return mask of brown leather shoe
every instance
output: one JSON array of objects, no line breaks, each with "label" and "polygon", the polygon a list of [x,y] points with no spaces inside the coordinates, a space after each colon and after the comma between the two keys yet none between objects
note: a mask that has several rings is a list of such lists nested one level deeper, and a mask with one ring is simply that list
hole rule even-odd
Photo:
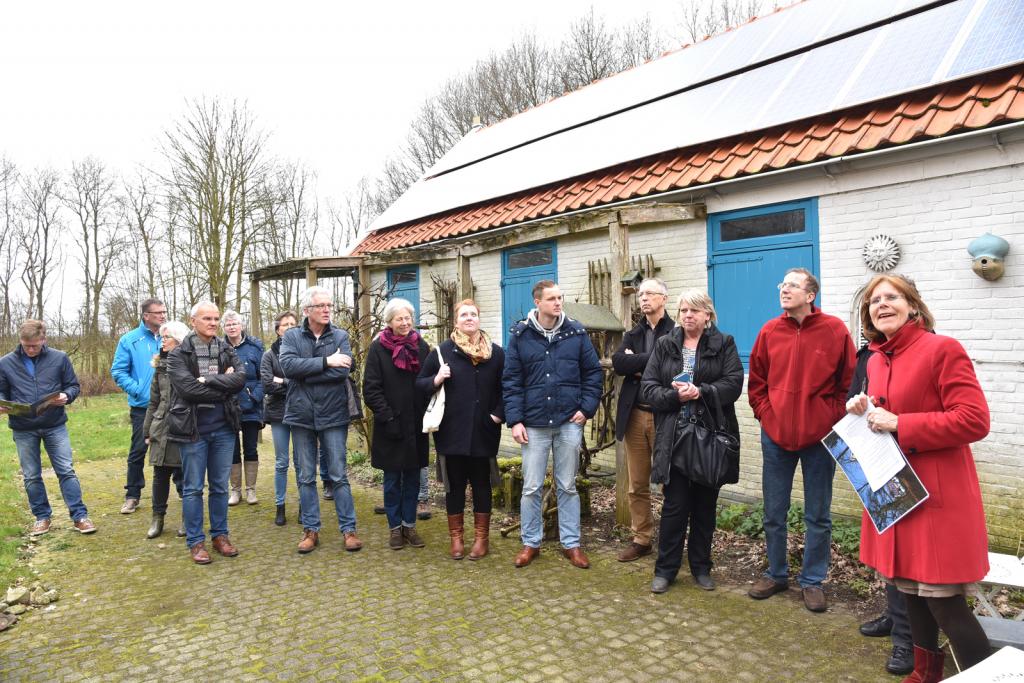
[{"label": "brown leather shoe", "polygon": [[192,560],[197,564],[203,565],[210,564],[212,560],[207,550],[206,550],[204,542],[201,541],[190,547],[190,552]]},{"label": "brown leather shoe", "polygon": [[456,560],[461,560],[464,556],[464,513],[448,515],[448,530],[450,538],[450,558]]},{"label": "brown leather shoe", "polygon": [[363,546],[363,544],[354,531],[352,531],[343,533],[345,550],[349,552],[354,552],[360,550]]},{"label": "brown leather shoe", "polygon": [[524,545],[521,550],[516,556],[514,560],[515,567],[520,568],[529,565],[540,553],[540,549],[525,545]]},{"label": "brown leather shoe", "polygon": [[586,569],[590,567],[589,560],[580,547],[577,547],[569,549],[562,549],[563,555],[568,558],[572,565],[581,569]]},{"label": "brown leather shoe", "polygon": [[298,553],[305,554],[314,550],[319,544],[319,537],[318,532],[310,529],[303,529],[303,536],[297,547]]},{"label": "brown leather shoe", "polygon": [[97,528],[91,520],[87,518],[83,518],[73,522],[74,527],[82,534],[91,534],[96,532]]},{"label": "brown leather shoe", "polygon": [[425,546],[423,539],[419,536],[414,527],[401,526],[401,530],[406,542],[410,546],[416,548],[421,548]]},{"label": "brown leather shoe", "polygon": [[240,553],[235,546],[234,547],[227,535],[220,535],[212,538],[212,543],[214,550],[223,556],[228,557],[234,557]]},{"label": "brown leather shoe", "polygon": [[491,513],[474,513],[474,543],[470,552],[468,559],[475,561],[480,559],[488,554],[489,550],[489,534]]},{"label": "brown leather shoe", "polygon": [[635,561],[641,557],[652,554],[652,546],[649,544],[646,545],[637,543],[634,541],[621,552],[617,556],[618,561],[625,562]]},{"label": "brown leather shoe", "polygon": [[752,588],[748,590],[748,595],[753,598],[760,600],[768,598],[778,593],[788,590],[788,582],[777,582],[771,578],[766,576],[762,576],[757,580]]},{"label": "brown leather shoe", "polygon": [[802,596],[806,607],[809,611],[816,612],[825,612],[827,609],[827,600],[824,591],[819,587],[815,586],[811,586],[802,589]]},{"label": "brown leather shoe", "polygon": [[48,533],[51,527],[51,521],[49,518],[43,519],[36,520],[31,529],[29,535],[33,537],[39,536]]}]

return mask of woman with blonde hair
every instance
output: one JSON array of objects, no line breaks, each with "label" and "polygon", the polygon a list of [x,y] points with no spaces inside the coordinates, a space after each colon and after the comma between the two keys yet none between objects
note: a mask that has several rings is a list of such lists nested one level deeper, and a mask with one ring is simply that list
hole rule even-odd
[{"label": "woman with blonde hair", "polygon": [[480,327],[480,309],[472,299],[465,299],[455,307],[455,327],[450,336],[428,355],[417,380],[417,387],[425,400],[442,386],[445,390],[445,414],[434,436],[439,478],[445,483],[451,559],[462,560],[464,552],[464,513],[467,483],[471,484],[474,516],[474,543],[469,554],[469,560],[477,560],[488,554],[490,521],[492,506],[492,474],[497,472],[496,458],[504,414],[501,379],[504,366],[504,352]]}]

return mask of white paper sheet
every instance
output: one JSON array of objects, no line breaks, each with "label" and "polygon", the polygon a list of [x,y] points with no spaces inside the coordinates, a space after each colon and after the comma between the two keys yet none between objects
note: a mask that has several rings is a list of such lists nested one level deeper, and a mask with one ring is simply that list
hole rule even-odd
[{"label": "white paper sheet", "polygon": [[890,433],[878,433],[871,430],[867,421],[868,412],[860,416],[848,414],[834,425],[833,429],[846,442],[860,466],[873,492],[877,491],[902,470],[906,463],[900,449]]}]

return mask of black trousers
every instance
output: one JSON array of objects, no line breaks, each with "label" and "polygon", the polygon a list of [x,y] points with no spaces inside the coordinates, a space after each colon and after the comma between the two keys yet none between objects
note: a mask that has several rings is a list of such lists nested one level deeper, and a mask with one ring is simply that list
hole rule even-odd
[{"label": "black trousers", "polygon": [[178,495],[182,497],[182,467],[170,466],[158,466],[153,466],[152,499],[153,514],[162,515],[166,513],[168,504],[170,481],[173,479]]},{"label": "black trousers", "polygon": [[232,464],[241,464],[244,451],[244,461],[258,461],[258,451],[257,449],[259,434],[262,428],[262,424],[258,422],[241,422],[241,437],[236,436]]},{"label": "black trousers", "polygon": [[911,649],[913,645],[906,602],[904,594],[899,591],[894,584],[886,583],[886,589],[887,607],[886,612],[893,623],[891,634],[891,642],[895,646]]},{"label": "black trousers", "polygon": [[486,457],[479,457],[456,455],[446,455],[445,460],[449,491],[446,494],[446,510],[449,515],[464,513],[466,501],[466,486],[468,481],[472,488],[473,509],[475,513],[490,513],[492,509],[492,490],[490,478],[490,459]]},{"label": "black trousers", "polygon": [[716,525],[716,506],[719,489],[707,487],[691,482],[679,469],[672,467],[669,483],[663,490],[664,500],[659,530],[658,555],[655,566],[655,575],[670,580],[675,580],[681,566],[683,549],[689,527],[688,559],[691,573],[695,576],[709,574],[712,567],[711,552],[712,538]]},{"label": "black trousers", "polygon": [[131,441],[127,461],[127,472],[125,490],[125,498],[139,499],[146,483],[144,474],[145,464],[145,459],[148,448],[144,438],[143,430],[146,412],[146,407],[130,407],[130,419],[132,427]]}]

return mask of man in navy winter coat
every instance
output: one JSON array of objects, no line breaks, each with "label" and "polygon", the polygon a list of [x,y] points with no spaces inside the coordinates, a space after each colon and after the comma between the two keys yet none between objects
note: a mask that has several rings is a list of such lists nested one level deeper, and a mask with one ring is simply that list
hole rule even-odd
[{"label": "man in navy winter coat", "polygon": [[515,559],[515,567],[525,567],[539,555],[543,535],[542,494],[549,451],[552,455],[558,506],[559,534],[564,554],[575,567],[589,568],[589,561],[580,547],[580,505],[576,483],[583,426],[597,411],[602,391],[603,373],[595,349],[582,325],[566,317],[562,309],[562,294],[558,285],[549,280],[541,280],[532,289],[536,308],[511,330],[502,381],[506,418],[516,442],[522,445],[523,488],[521,502],[521,531],[523,547]]},{"label": "man in navy winter coat", "polygon": [[111,367],[111,374],[116,383],[128,396],[132,433],[127,462],[127,468],[125,501],[120,511],[123,515],[133,513],[137,509],[142,490],[145,486],[144,470],[147,447],[144,439],[143,426],[150,397],[149,393],[154,370],[151,361],[160,349],[159,327],[167,320],[167,311],[163,301],[151,297],[140,304],[142,319],[138,327],[124,334],[119,340]]},{"label": "man in navy winter coat", "polygon": [[71,447],[66,425],[67,418],[64,406],[74,401],[80,392],[80,386],[68,356],[62,352],[46,347],[46,324],[37,320],[27,320],[19,327],[20,346],[0,359],[0,399],[33,406],[28,414],[20,414],[8,407],[0,406],[0,414],[9,414],[9,424],[17,450],[26,492],[35,521],[30,535],[37,536],[49,532],[52,513],[42,476],[40,444],[44,445],[58,479],[62,495],[76,529],[85,535],[96,531],[95,525],[89,520],[79,481],[73,469]]}]

